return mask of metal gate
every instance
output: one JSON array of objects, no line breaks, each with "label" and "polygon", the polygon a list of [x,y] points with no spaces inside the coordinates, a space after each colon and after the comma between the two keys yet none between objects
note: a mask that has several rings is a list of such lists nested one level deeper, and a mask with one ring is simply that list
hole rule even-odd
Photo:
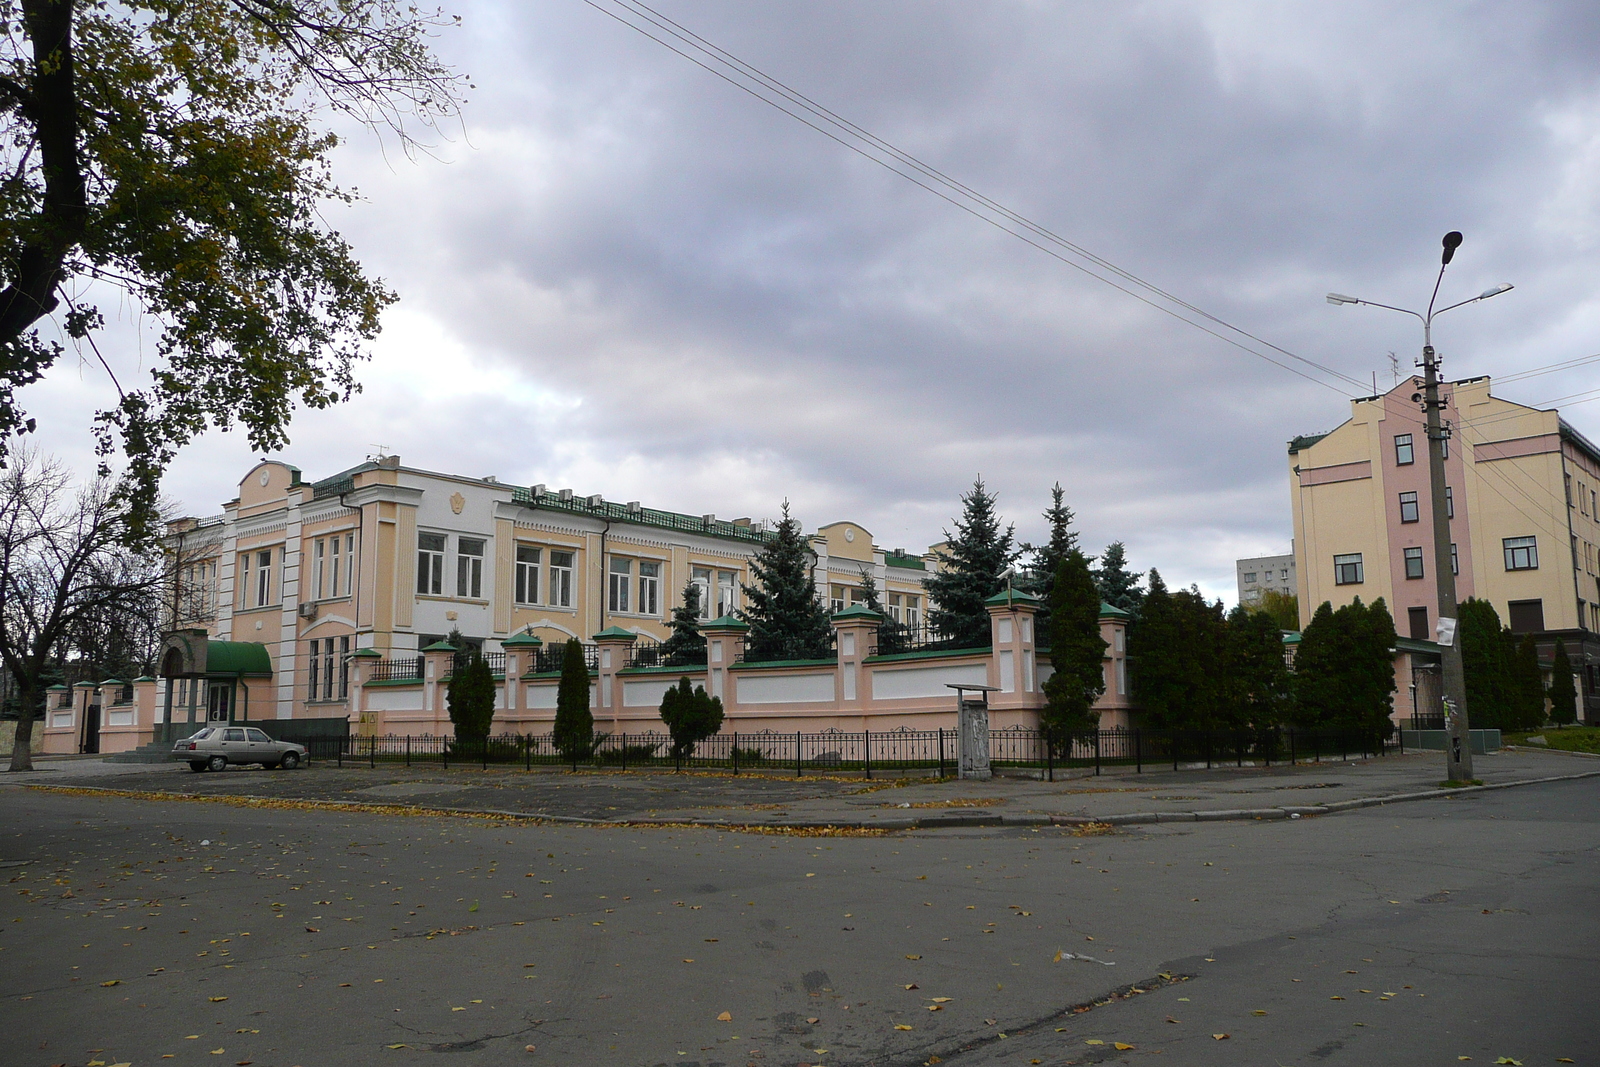
[{"label": "metal gate", "polygon": [[1442,673],[1437,665],[1413,666],[1410,690],[1412,699],[1411,725],[1413,729],[1445,729],[1443,702]]}]

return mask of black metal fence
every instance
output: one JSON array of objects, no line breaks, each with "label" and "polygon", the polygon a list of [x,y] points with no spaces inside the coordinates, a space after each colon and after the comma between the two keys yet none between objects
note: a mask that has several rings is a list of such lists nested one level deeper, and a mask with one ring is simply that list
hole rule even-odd
[{"label": "black metal fence", "polygon": [[868,652],[872,655],[887,655],[913,652],[936,651],[951,651],[962,647],[962,642],[933,630],[928,623],[906,624],[886,620],[878,630],[875,643]]},{"label": "black metal fence", "polygon": [[707,651],[704,644],[697,648],[668,652],[663,642],[639,637],[629,648],[625,666],[634,668],[671,667],[698,668],[707,664]]},{"label": "black metal fence", "polygon": [[423,657],[417,656],[398,659],[384,659],[372,664],[369,679],[373,681],[402,680],[421,680]]},{"label": "black metal fence", "polygon": [[[285,732],[283,739],[307,745],[311,759],[339,763],[376,764],[509,765],[595,769],[714,770],[792,774],[922,774],[953,775],[957,768],[957,736],[955,730],[930,730],[724,733],[697,743],[689,752],[676,751],[669,735],[657,732],[600,734],[589,747],[562,749],[549,736],[508,734],[483,738],[453,738],[438,736],[293,736]],[[1056,770],[1117,769],[1136,773],[1229,766],[1266,766],[1380,756],[1400,748],[1399,739],[1337,730],[1189,731],[1116,730],[1082,733],[1054,739],[1033,728],[990,731],[990,759],[995,770],[1039,775],[1053,780]]]}]

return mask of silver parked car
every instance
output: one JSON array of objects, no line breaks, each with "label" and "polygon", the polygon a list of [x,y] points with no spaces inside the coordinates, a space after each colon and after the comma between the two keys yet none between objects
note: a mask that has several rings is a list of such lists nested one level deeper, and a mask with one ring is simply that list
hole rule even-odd
[{"label": "silver parked car", "polygon": [[302,744],[275,740],[258,728],[231,726],[205,727],[189,737],[177,741],[172,752],[172,759],[186,761],[192,771],[221,771],[231,764],[259,764],[266,768],[293,769],[306,760],[307,750]]}]

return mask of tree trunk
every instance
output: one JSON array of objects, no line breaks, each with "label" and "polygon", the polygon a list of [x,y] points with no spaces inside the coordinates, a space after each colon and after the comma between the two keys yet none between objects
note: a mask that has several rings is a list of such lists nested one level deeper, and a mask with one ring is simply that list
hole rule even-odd
[{"label": "tree trunk", "polygon": [[18,694],[19,698],[19,711],[9,771],[33,771],[31,734],[35,721],[36,694],[35,687],[19,678]]}]

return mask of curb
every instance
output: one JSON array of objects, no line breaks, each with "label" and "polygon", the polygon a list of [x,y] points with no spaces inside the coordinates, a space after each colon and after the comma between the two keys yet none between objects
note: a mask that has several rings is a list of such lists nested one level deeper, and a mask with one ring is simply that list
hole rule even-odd
[{"label": "curb", "polygon": [[[776,820],[768,822],[648,817],[600,818],[496,809],[390,804],[341,800],[313,800],[240,794],[203,794],[175,793],[149,794],[149,799],[205,800],[238,803],[302,803],[325,809],[385,810],[397,814],[491,817],[597,827],[696,828],[737,831],[790,830],[833,831],[861,830],[886,832],[928,829],[1055,826],[1078,828],[1188,822],[1255,821],[1295,819],[1333,814],[1392,804],[1459,796],[1532,785],[1600,777],[1600,770],[1449,789],[1441,788],[1339,801],[1321,805],[1177,812],[1142,812],[1115,814],[1100,817],[1035,813],[1001,814],[989,812],[953,813],[925,816],[898,816],[875,820]],[[53,792],[67,787],[76,793],[98,793],[116,796],[140,796],[136,793],[107,787],[38,785],[28,784],[23,787]]]}]

